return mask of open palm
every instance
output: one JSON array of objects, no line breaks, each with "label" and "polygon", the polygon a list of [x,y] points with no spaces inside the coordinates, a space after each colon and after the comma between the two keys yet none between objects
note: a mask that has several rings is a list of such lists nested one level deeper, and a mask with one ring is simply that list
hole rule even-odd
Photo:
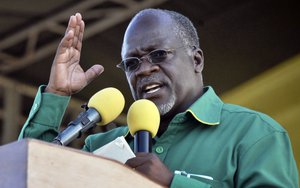
[{"label": "open palm", "polygon": [[79,63],[82,44],[83,35],[85,26],[81,16],[78,12],[77,14],[71,16],[69,22],[65,35],[61,41],[58,47],[54,61],[52,65],[49,82],[46,88],[46,91],[61,95],[71,95],[81,90],[90,82],[103,72],[104,68],[100,65],[95,65],[90,68],[85,72],[81,67]]}]

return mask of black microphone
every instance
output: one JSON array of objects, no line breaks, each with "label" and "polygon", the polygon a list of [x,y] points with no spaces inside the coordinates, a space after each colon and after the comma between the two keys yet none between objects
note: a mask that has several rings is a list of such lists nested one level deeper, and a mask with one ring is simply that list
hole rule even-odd
[{"label": "black microphone", "polygon": [[115,88],[109,87],[111,88],[106,88],[98,92],[91,97],[87,105],[87,109],[85,112],[81,112],[75,120],[69,123],[67,128],[63,131],[54,139],[52,143],[55,143],[61,145],[66,145],[75,139],[80,137],[84,131],[85,132],[91,128],[95,127],[95,125],[105,125],[110,122],[114,120],[122,111],[124,107],[125,101],[124,97],[120,91]]},{"label": "black microphone", "polygon": [[152,140],[156,135],[159,127],[160,121],[160,115],[158,110],[156,106],[152,101],[144,99],[142,99],[134,102],[130,107],[128,111],[127,120],[128,125],[130,133],[134,138],[134,152],[148,152],[148,153],[152,152]]},{"label": "black microphone", "polygon": [[142,130],[137,132],[134,135],[134,152],[144,152],[151,153],[152,151],[152,138],[150,133],[151,132]]}]

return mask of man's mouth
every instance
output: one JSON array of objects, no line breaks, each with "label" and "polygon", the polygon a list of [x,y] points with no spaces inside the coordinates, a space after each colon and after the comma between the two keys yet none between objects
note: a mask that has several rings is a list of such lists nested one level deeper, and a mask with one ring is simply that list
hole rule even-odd
[{"label": "man's mouth", "polygon": [[149,84],[151,85],[147,85],[143,90],[145,93],[150,94],[157,92],[161,87],[161,85],[157,84]]}]

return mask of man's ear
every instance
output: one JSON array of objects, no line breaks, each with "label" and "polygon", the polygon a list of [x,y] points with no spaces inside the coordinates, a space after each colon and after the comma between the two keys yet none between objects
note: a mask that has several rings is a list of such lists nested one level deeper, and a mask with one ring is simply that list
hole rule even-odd
[{"label": "man's ear", "polygon": [[200,48],[194,47],[193,51],[194,53],[194,69],[196,73],[202,72],[202,71],[204,67],[204,58],[202,50]]}]

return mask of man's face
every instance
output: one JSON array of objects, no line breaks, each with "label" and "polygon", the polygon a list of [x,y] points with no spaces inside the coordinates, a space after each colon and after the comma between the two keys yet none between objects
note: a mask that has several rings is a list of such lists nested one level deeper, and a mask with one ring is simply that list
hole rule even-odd
[{"label": "man's face", "polygon": [[191,101],[189,97],[194,98],[195,92],[195,88],[199,88],[194,84],[201,84],[196,74],[194,68],[193,48],[185,46],[172,30],[174,25],[169,17],[165,15],[153,16],[146,15],[133,21],[128,28],[125,35],[122,52],[122,59],[130,57],[143,57],[154,50],[160,49],[169,50],[169,52],[161,63],[157,64],[150,63],[146,58],[144,58],[137,69],[126,73],[127,79],[133,96],[135,100],[142,99],[148,99],[154,102],[158,108],[162,116],[171,113],[171,114],[183,111],[189,106]]}]

